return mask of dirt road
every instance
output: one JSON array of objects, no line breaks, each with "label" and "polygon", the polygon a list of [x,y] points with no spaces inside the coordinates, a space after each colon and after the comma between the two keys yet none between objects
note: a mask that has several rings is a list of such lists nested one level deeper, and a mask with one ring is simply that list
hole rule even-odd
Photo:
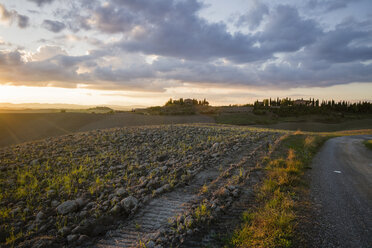
[{"label": "dirt road", "polygon": [[315,203],[316,209],[313,218],[313,228],[310,247],[372,247],[372,151],[366,148],[363,144],[363,140],[372,138],[372,136],[356,136],[340,137],[328,140],[313,161],[312,169],[311,197]]}]

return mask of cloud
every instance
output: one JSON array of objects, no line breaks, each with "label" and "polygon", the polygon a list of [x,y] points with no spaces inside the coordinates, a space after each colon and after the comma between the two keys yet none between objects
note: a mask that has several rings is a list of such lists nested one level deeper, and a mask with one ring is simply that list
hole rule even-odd
[{"label": "cloud", "polygon": [[311,0],[307,3],[307,7],[312,9],[316,8],[321,9],[326,12],[328,12],[340,9],[345,8],[351,3],[359,1],[360,0]]},{"label": "cloud", "polygon": [[180,86],[185,83],[194,84],[199,86],[206,85],[212,85],[226,87],[249,86],[250,88],[277,89],[301,87],[322,87],[353,82],[369,82],[372,77],[372,64],[363,64],[356,62],[333,64],[323,68],[308,67],[305,63],[301,65],[296,63],[294,58],[287,58],[283,61],[276,59],[264,63],[240,65],[218,61],[211,63],[206,63],[202,61],[190,61],[173,58],[160,57],[151,64],[146,63],[145,57],[138,54],[129,55],[118,53],[114,57],[115,51],[108,51],[98,50],[83,56],[68,56],[62,48],[45,46],[40,48],[38,52],[32,55],[32,60],[27,60],[26,53],[19,50],[0,52],[0,72],[2,76],[2,83],[11,82],[15,85],[37,85],[41,86],[50,85],[62,87],[75,87],[79,84],[86,84],[89,88],[102,89],[119,89],[143,91],[153,91],[162,92],[167,88]]},{"label": "cloud", "polygon": [[263,3],[256,0],[252,2],[253,6],[243,15],[239,16],[239,17],[235,24],[238,27],[244,26],[246,25],[252,30],[257,28],[261,23],[264,17],[265,16],[269,14],[269,9],[267,5]]},{"label": "cloud", "polygon": [[153,13],[151,10],[154,3],[146,1],[135,2],[129,1],[120,1],[120,8],[125,8],[136,12],[137,18],[142,22],[136,25],[127,33],[118,46],[127,51],[134,52],[142,52],[146,54],[155,54],[192,60],[202,60],[207,61],[222,57],[230,59],[236,62],[248,62],[262,59],[272,56],[253,46],[256,41],[255,37],[241,33],[231,34],[227,31],[227,26],[223,23],[211,23],[204,19],[199,17],[196,13],[204,6],[195,0],[183,1],[160,0],[156,2],[167,7],[161,8],[155,8]]},{"label": "cloud", "polygon": [[49,4],[55,1],[53,0],[28,0],[28,1],[36,3],[39,7],[45,5],[45,4]]},{"label": "cloud", "polygon": [[[325,86],[355,82],[372,82],[372,20],[367,18],[351,18],[335,20],[335,24],[325,27],[319,18],[304,13],[301,6],[268,4],[256,1],[250,10],[237,19],[238,26],[230,26],[224,22],[215,22],[203,18],[200,11],[207,7],[198,0],[114,0],[106,2],[82,0],[71,3],[75,7],[63,10],[57,9],[53,14],[61,21],[45,20],[41,26],[55,33],[64,32],[51,38],[39,40],[42,44],[36,52],[17,50],[0,50],[0,65],[1,83],[8,82],[19,85],[57,85],[61,87],[75,87],[79,84],[98,89],[120,89],[162,92],[171,87],[177,87],[187,84],[202,86],[215,85],[225,87],[238,87],[287,89],[285,88]],[[19,14],[14,11],[9,11],[0,5],[1,20],[7,22],[17,21],[20,27]],[[70,55],[80,47],[96,47],[83,56]],[[316,1],[318,8],[325,8],[320,1]],[[29,22],[27,18],[23,22],[25,28]]]},{"label": "cloud", "polygon": [[136,20],[136,13],[131,12],[124,8],[117,8],[115,5],[107,3],[106,5],[97,7],[94,11],[92,16],[90,17],[89,22],[93,25],[98,29],[104,32],[110,33],[125,32],[132,30],[136,26],[134,25],[140,24],[139,20]]},{"label": "cloud", "polygon": [[338,25],[334,29],[324,33],[317,42],[307,48],[308,55],[315,60],[325,60],[331,63],[341,63],[357,61],[366,61],[372,59],[372,21],[358,22],[358,21],[347,19],[345,22]]},{"label": "cloud", "polygon": [[4,22],[10,25],[11,24],[15,21],[17,21],[18,27],[24,29],[22,28],[27,28],[29,25],[29,17],[20,14],[16,11],[14,10],[8,11],[5,7],[4,5],[0,4],[0,21]]},{"label": "cloud", "polygon": [[18,19],[18,26],[21,28],[27,28],[29,25],[29,17],[28,17],[24,15],[19,15],[19,13],[17,17]]},{"label": "cloud", "polygon": [[0,20],[4,22],[11,22],[14,17],[16,14],[16,12],[14,11],[8,11],[5,7],[4,5],[0,4]]},{"label": "cloud", "polygon": [[295,8],[285,5],[280,5],[270,12],[267,6],[256,2],[251,12],[257,15],[249,15],[250,13],[240,19],[241,24],[246,23],[252,28],[256,27],[261,23],[263,16],[267,16],[263,31],[253,34],[245,34],[238,32],[231,34],[224,23],[212,23],[200,17],[197,13],[204,6],[196,0],[184,1],[160,0],[155,3],[165,8],[156,7],[153,2],[145,1],[137,1],[117,0],[110,3],[94,8],[92,18],[88,20],[94,28],[106,33],[124,33],[123,39],[116,45],[127,52],[141,52],[149,55],[153,54],[198,61],[209,61],[223,57],[236,63],[246,63],[265,60],[273,57],[275,53],[296,51],[314,42],[322,32],[315,21],[310,19],[303,19]]},{"label": "cloud", "polygon": [[307,20],[300,17],[297,9],[287,5],[279,5],[271,14],[261,33],[259,35],[260,48],[267,51],[271,51],[272,53],[279,52],[291,52],[296,51],[305,46],[314,43],[318,37],[322,34],[322,31],[315,21],[311,20]]},{"label": "cloud", "polygon": [[63,23],[58,21],[48,20],[44,20],[42,24],[43,27],[48,30],[55,33],[61,32],[62,30],[66,28],[66,25]]},{"label": "cloud", "polygon": [[32,61],[41,61],[49,59],[54,57],[58,55],[68,55],[66,51],[60,47],[56,46],[45,45],[47,46],[42,46],[38,48],[37,52],[33,54],[32,55],[31,57]]}]

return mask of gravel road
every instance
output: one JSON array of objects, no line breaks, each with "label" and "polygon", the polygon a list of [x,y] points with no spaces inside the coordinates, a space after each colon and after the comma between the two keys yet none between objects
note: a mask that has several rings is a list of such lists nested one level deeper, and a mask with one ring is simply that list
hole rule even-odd
[{"label": "gravel road", "polygon": [[316,208],[313,220],[313,235],[310,247],[372,247],[372,151],[366,148],[362,142],[366,139],[372,139],[371,135],[353,136],[333,138],[327,141],[321,150],[314,159],[312,164],[311,197],[315,203]]}]

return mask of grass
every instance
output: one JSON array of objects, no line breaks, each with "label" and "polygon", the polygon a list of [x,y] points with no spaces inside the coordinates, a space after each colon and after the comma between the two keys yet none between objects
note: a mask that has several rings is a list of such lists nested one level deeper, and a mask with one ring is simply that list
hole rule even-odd
[{"label": "grass", "polygon": [[372,115],[368,114],[363,115],[351,114],[342,117],[335,115],[305,115],[285,117],[280,117],[268,111],[261,114],[254,114],[253,112],[231,113],[222,113],[214,116],[216,123],[222,124],[239,125],[260,125],[258,126],[277,129],[292,130],[294,131],[299,129],[303,131],[327,132],[334,131],[358,129],[365,129],[370,127],[372,122]]},{"label": "grass", "polygon": [[319,136],[315,135],[298,133],[284,137],[276,150],[272,153],[270,158],[265,158],[264,163],[266,164],[267,176],[258,190],[258,207],[243,214],[243,222],[242,227],[235,231],[227,246],[230,247],[292,247],[295,234],[296,216],[296,209],[297,199],[306,186],[303,181],[303,176],[310,163],[313,156],[328,136]]},{"label": "grass", "polygon": [[366,147],[372,150],[372,140],[367,140],[363,142]]}]

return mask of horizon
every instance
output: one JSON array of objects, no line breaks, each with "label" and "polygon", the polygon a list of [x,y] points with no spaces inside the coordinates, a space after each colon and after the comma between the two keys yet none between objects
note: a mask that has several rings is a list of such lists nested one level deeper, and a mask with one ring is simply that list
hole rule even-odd
[{"label": "horizon", "polygon": [[82,1],[66,2],[51,0],[5,1],[0,4],[0,103],[29,104],[33,103],[48,104],[104,105],[127,106],[139,105],[144,106],[162,105],[170,98],[206,98],[214,106],[252,103],[256,100],[279,97],[328,99],[354,101],[370,101],[372,89],[372,17],[368,11],[372,8],[372,2],[367,0],[353,1],[297,1],[289,0],[280,5],[271,1],[248,1],[236,0],[231,2],[206,0],[161,0],[156,2],[140,1]]}]

